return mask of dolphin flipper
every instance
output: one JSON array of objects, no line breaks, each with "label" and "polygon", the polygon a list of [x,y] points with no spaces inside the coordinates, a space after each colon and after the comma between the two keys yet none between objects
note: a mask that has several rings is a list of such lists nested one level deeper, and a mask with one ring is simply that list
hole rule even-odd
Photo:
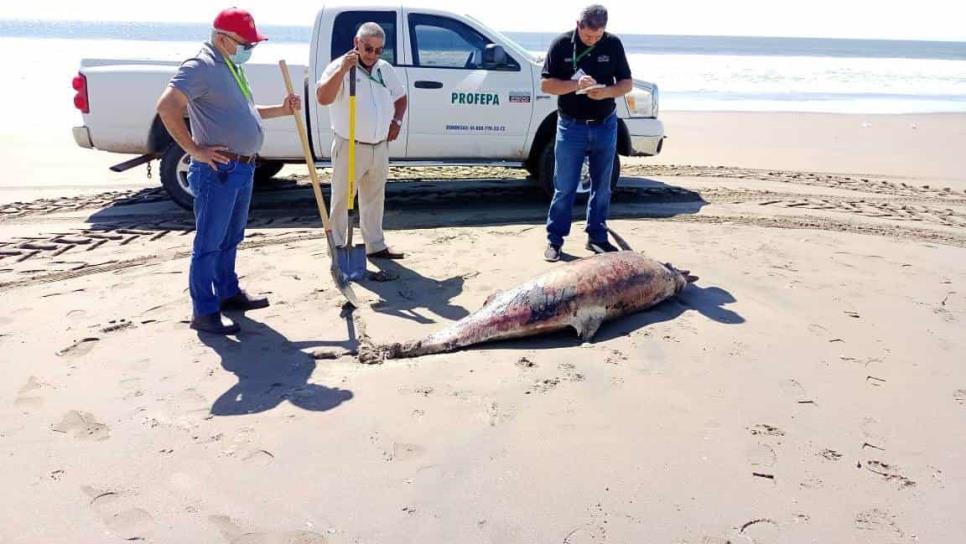
[{"label": "dolphin flipper", "polygon": [[582,341],[587,342],[591,341],[603,322],[606,314],[604,311],[591,311],[575,317],[571,325],[580,337]]}]

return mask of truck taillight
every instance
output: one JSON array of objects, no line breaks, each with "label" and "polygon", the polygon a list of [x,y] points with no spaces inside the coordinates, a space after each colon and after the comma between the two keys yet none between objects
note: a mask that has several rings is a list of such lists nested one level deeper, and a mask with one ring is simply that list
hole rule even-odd
[{"label": "truck taillight", "polygon": [[88,96],[86,76],[80,73],[72,79],[72,86],[76,93],[74,97],[74,106],[83,113],[89,113],[89,101]]}]

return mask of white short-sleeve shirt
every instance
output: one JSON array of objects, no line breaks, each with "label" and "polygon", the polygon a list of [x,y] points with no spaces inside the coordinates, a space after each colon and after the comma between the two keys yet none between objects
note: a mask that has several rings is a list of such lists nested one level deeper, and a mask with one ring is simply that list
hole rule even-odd
[{"label": "white short-sleeve shirt", "polygon": [[[369,74],[359,65],[356,71],[356,141],[373,144],[381,142],[387,138],[390,123],[394,116],[394,102],[407,94],[406,90],[391,64],[379,58]],[[336,134],[344,139],[349,139],[349,73],[346,73],[339,91],[333,103],[329,105],[331,127]],[[320,78],[319,84],[339,71],[343,57],[339,57],[328,65]]]}]

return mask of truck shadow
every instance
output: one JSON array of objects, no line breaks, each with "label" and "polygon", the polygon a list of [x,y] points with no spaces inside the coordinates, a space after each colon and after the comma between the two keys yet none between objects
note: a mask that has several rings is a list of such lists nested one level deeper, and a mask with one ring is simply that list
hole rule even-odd
[{"label": "truck shadow", "polygon": [[[386,230],[436,228],[450,226],[484,226],[544,224],[549,200],[532,181],[517,179],[447,180],[392,180],[387,186],[384,226]],[[118,229],[188,231],[194,228],[193,215],[158,193],[158,189],[147,189],[136,195],[129,195],[93,213],[87,219],[93,229],[108,231]],[[707,203],[698,192],[647,178],[625,177],[613,195],[610,217],[614,219],[663,218],[696,213]],[[289,180],[281,180],[255,189],[248,227],[254,229],[319,228],[321,224],[310,186]],[[585,213],[585,204],[579,197],[574,206],[574,219],[581,219]],[[329,199],[328,187],[324,186],[323,193],[327,203]]]}]

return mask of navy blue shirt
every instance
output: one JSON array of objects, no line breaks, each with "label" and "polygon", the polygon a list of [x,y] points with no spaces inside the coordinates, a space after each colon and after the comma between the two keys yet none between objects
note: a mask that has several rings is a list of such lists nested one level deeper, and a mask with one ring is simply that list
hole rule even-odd
[{"label": "navy blue shirt", "polygon": [[[607,31],[594,46],[589,47],[582,42],[576,29],[559,35],[552,43],[546,56],[542,70],[542,77],[569,80],[579,70],[592,77],[600,84],[613,85],[622,80],[631,78],[631,72],[621,40]],[[558,96],[558,111],[570,117],[585,120],[598,120],[606,118],[615,110],[615,100],[611,98],[600,100],[594,100],[584,95],[570,93]]]}]

